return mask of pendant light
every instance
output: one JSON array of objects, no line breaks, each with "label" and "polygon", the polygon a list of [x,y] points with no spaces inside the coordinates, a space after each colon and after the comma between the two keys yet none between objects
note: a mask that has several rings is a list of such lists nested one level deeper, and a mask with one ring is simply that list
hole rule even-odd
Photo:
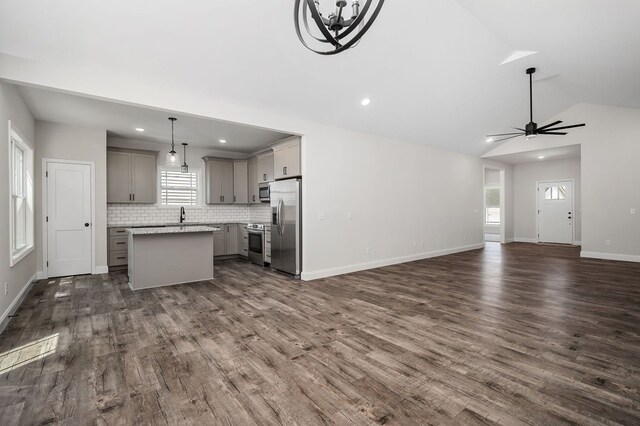
[{"label": "pendant light", "polygon": [[310,50],[321,55],[333,55],[344,51],[356,45],[378,17],[385,0],[351,0],[351,12],[346,0],[322,0],[325,4],[329,3],[329,8],[333,8],[326,17],[321,11],[320,0],[295,0],[294,9],[294,23],[296,32],[301,43]]},{"label": "pendant light", "polygon": [[181,167],[181,172],[184,173],[188,173],[189,171],[188,164],[187,166],[186,159],[186,146],[189,144],[185,143],[182,143],[183,147],[184,162],[183,163]]},{"label": "pendant light", "polygon": [[171,131],[172,135],[171,144],[171,151],[167,154],[166,161],[166,166],[171,167],[180,167],[179,155],[175,152],[174,133],[174,124],[177,119],[173,117],[168,117],[171,122]]}]

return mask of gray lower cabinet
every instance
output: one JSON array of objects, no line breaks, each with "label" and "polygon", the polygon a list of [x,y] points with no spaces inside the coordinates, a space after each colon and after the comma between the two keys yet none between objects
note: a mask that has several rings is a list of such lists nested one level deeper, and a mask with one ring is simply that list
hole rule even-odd
[{"label": "gray lower cabinet", "polygon": [[271,225],[266,225],[265,228],[265,242],[264,255],[264,259],[265,263],[271,263]]},{"label": "gray lower cabinet", "polygon": [[111,267],[125,266],[128,262],[128,236],[125,228],[109,228],[108,233],[109,242],[108,245],[108,266]]},{"label": "gray lower cabinet", "polygon": [[107,151],[107,203],[141,203],[151,204],[157,202],[157,151],[128,150],[110,147]]},{"label": "gray lower cabinet", "polygon": [[205,200],[207,204],[230,204],[234,203],[234,169],[232,160],[213,157],[202,157],[205,164]]},{"label": "gray lower cabinet", "polygon": [[248,257],[248,232],[246,224],[238,224],[238,254],[244,257]]},{"label": "gray lower cabinet", "polygon": [[225,255],[238,255],[238,224],[225,224],[224,228],[226,232],[226,248]]},{"label": "gray lower cabinet", "polygon": [[215,225],[221,229],[213,232],[214,246],[214,257],[226,255],[226,230],[224,225]]}]

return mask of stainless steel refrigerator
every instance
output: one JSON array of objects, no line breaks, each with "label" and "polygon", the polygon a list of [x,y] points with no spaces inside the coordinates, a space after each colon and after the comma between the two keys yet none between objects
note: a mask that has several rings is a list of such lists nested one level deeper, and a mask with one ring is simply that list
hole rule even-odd
[{"label": "stainless steel refrigerator", "polygon": [[271,267],[295,276],[299,278],[302,268],[302,229],[301,224],[302,220],[301,209],[301,179],[290,179],[270,183],[271,223]]}]

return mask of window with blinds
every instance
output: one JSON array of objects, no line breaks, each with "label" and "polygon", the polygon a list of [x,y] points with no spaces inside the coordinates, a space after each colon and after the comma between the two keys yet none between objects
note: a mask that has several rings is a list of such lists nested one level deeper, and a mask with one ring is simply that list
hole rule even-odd
[{"label": "window with blinds", "polygon": [[179,170],[165,170],[160,171],[161,205],[170,206],[193,206],[198,204],[198,178],[196,170],[188,173],[183,173]]}]

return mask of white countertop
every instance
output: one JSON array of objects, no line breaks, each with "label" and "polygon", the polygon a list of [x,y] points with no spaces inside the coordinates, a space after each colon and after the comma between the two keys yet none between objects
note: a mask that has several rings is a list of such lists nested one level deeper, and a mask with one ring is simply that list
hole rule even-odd
[{"label": "white countertop", "polygon": [[131,235],[143,235],[166,234],[189,233],[212,232],[221,230],[221,228],[210,226],[167,226],[163,227],[135,228],[126,229]]}]

